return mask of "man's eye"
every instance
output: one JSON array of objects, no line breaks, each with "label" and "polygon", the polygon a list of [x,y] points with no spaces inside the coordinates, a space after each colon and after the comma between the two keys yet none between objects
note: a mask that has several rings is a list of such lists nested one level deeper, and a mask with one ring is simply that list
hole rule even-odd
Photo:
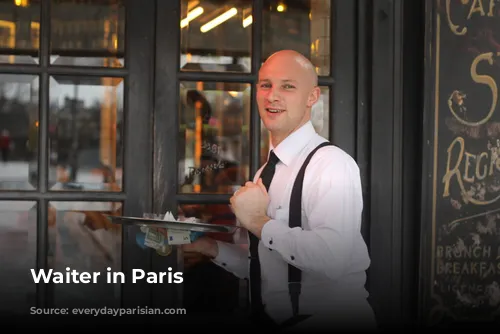
[{"label": "man's eye", "polygon": [[294,88],[294,86],[289,84],[285,84],[283,87],[286,89],[290,89]]}]

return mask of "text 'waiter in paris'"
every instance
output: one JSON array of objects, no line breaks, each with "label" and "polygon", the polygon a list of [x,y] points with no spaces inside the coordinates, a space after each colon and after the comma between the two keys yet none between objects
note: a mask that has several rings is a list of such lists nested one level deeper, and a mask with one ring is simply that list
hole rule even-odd
[{"label": "text 'waiter in paris'", "polygon": [[359,168],[351,156],[316,133],[311,122],[311,109],[320,97],[317,75],[311,62],[301,54],[291,50],[282,50],[270,56],[260,69],[257,87],[257,100],[260,117],[270,133],[271,140],[268,161],[257,171],[253,182],[248,182],[231,197],[230,203],[239,222],[248,232],[248,245],[231,244],[205,237],[182,247],[185,252],[200,252],[211,257],[212,261],[241,278],[249,278],[253,321],[265,328],[286,328],[290,330],[375,330],[374,314],[367,300],[368,294],[365,288],[366,274],[370,261],[366,244],[361,233],[361,224],[363,205]]}]

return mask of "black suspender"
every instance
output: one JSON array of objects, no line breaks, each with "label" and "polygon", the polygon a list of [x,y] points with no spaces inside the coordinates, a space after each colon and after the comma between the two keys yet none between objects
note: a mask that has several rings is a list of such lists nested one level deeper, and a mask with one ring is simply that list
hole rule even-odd
[{"label": "black suspender", "polygon": [[[308,156],[304,162],[297,176],[292,189],[289,208],[289,228],[302,227],[301,217],[302,197],[303,182],[306,168],[315,152],[322,147],[332,145],[330,142],[324,142],[316,147]],[[301,270],[290,264],[288,266],[289,270],[288,274],[289,280],[289,290],[294,316],[298,316],[299,297],[301,289],[301,282],[302,274]]]}]

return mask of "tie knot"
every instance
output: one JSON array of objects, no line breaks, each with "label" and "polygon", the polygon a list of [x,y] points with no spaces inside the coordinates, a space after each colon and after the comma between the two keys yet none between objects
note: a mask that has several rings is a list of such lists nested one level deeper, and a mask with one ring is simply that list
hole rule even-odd
[{"label": "tie knot", "polygon": [[271,150],[269,156],[269,158],[267,164],[271,165],[275,165],[280,161],[278,157],[276,155],[273,150]]}]

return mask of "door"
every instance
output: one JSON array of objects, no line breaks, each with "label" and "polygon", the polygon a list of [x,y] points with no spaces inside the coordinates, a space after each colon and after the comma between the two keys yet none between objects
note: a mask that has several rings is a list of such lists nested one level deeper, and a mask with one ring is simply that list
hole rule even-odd
[{"label": "door", "polygon": [[[151,114],[151,87],[154,27],[151,19],[154,15],[154,3],[137,0],[83,1],[44,1],[21,0],[0,2],[0,84],[0,123],[2,155],[0,167],[0,277],[1,313],[27,314],[31,307],[116,307],[124,304],[141,305],[148,304],[148,284],[112,284],[107,282],[107,271],[129,273],[132,268],[149,270],[151,252],[135,245],[135,230],[125,230],[106,219],[106,215],[140,215],[151,210],[151,162],[152,152],[150,124]],[[67,268],[81,272],[101,272],[94,284],[55,284],[51,282],[35,284],[29,269],[66,272]]]},{"label": "door", "polygon": [[[157,1],[154,130],[154,210],[160,213],[171,211],[176,215],[193,216],[214,224],[237,224],[228,203],[232,193],[252,177],[265,160],[268,150],[268,132],[261,124],[255,100],[255,86],[260,64],[273,52],[282,49],[294,49],[311,58],[318,72],[322,95],[313,112],[312,121],[317,131],[357,158],[365,158],[363,150],[357,150],[356,127],[355,79],[356,11],[355,3],[350,1],[310,0],[299,1],[243,0]],[[214,264],[207,258],[183,254],[175,248],[168,257],[153,256],[153,271],[183,271],[184,283],[155,285],[152,293],[154,305],[183,305],[189,314],[238,312],[244,310],[247,304],[247,284]],[[220,240],[235,243],[241,242],[246,235],[242,234],[228,235],[220,234],[211,236]]]}]

